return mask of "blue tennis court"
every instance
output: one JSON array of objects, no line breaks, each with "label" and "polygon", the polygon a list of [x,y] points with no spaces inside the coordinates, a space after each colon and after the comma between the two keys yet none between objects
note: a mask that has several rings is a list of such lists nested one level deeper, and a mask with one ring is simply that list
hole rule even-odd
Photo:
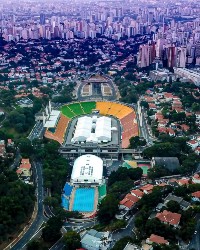
[{"label": "blue tennis court", "polygon": [[62,205],[64,209],[69,210],[69,200],[64,197],[64,195],[62,195]]},{"label": "blue tennis court", "polygon": [[94,209],[94,203],[95,189],[93,188],[78,188],[75,193],[73,207],[72,211],[87,212],[92,212]]}]

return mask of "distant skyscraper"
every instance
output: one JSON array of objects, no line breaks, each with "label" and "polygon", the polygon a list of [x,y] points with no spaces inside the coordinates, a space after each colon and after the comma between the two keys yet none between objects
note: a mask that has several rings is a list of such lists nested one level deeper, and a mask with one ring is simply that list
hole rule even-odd
[{"label": "distant skyscraper", "polygon": [[43,25],[45,24],[45,15],[46,14],[42,13],[40,15],[40,24]]}]

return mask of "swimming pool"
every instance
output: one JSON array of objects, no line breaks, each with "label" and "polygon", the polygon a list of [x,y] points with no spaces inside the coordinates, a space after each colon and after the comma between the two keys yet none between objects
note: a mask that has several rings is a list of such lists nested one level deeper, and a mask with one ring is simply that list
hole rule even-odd
[{"label": "swimming pool", "polygon": [[64,209],[69,210],[69,200],[68,199],[63,196],[65,195],[62,195],[62,205]]},{"label": "swimming pool", "polygon": [[74,198],[73,209],[72,209],[73,211],[86,212],[92,212],[94,209],[94,205],[95,189],[93,188],[78,188],[75,193]]}]

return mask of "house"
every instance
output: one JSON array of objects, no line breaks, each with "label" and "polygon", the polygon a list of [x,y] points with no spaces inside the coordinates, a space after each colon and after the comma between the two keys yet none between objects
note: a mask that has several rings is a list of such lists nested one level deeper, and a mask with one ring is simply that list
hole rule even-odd
[{"label": "house", "polygon": [[176,136],[176,135],[175,131],[171,128],[166,129],[168,130],[169,137],[170,136]]},{"label": "house", "polygon": [[189,209],[190,205],[190,203],[186,201],[181,197],[176,196],[171,194],[170,194],[164,199],[164,203],[166,206],[168,202],[171,201],[175,201],[179,204],[181,209],[185,211],[188,209]]},{"label": "house", "polygon": [[177,227],[179,225],[181,217],[181,214],[175,213],[169,212],[171,211],[163,210],[165,211],[156,214],[156,218],[157,218],[162,222],[166,224],[173,225],[171,226]]},{"label": "house", "polygon": [[8,139],[7,146],[10,147],[14,146],[14,141],[13,143],[12,139]]},{"label": "house", "polygon": [[190,179],[188,178],[183,178],[176,181],[180,186],[186,185],[189,185]]},{"label": "house", "polygon": [[144,193],[138,189],[134,190],[132,190],[131,193],[132,195],[138,197],[136,198],[141,199],[143,197]]},{"label": "house", "polygon": [[147,238],[146,242],[147,244],[151,244],[155,243],[158,244],[162,244],[169,245],[169,242],[168,241],[164,239],[165,238],[154,234],[150,234],[152,235],[148,238]]},{"label": "house", "polygon": [[193,202],[194,201],[200,201],[200,191],[195,191],[197,192],[194,192],[191,194]]},{"label": "house", "polygon": [[28,158],[22,158],[21,160],[21,164],[30,164],[30,162]]},{"label": "house", "polygon": [[105,250],[110,248],[110,244],[112,241],[112,240],[111,236],[109,232],[99,232],[93,229],[88,230],[90,231],[86,231],[81,240],[82,247],[88,250]]},{"label": "house", "polygon": [[196,184],[197,182],[199,185],[200,181],[200,175],[199,174],[195,174],[192,178],[192,182]]},{"label": "house", "polygon": [[191,128],[187,125],[185,124],[181,124],[183,125],[180,125],[181,129],[185,132],[186,132]]},{"label": "house", "polygon": [[131,243],[127,243],[127,244],[123,250],[143,250],[138,246],[136,245]]},{"label": "house", "polygon": [[151,193],[154,187],[154,185],[148,184],[144,185],[146,186],[140,187],[140,191],[141,190],[145,193],[143,194],[147,194]]},{"label": "house", "polygon": [[131,194],[127,194],[121,202],[120,200],[120,203],[119,208],[122,209],[130,210],[134,207],[137,202],[138,202],[139,198],[138,198],[135,196]]},{"label": "house", "polygon": [[198,155],[200,155],[200,147],[198,147],[195,149],[195,153]]},{"label": "house", "polygon": [[31,163],[30,165],[29,159],[23,159],[22,158],[21,163],[19,167],[16,172],[20,177],[20,178],[25,179],[30,178],[32,174],[31,167]]},{"label": "house", "polygon": [[157,166],[163,167],[171,171],[172,172],[180,167],[180,165],[179,161],[177,157],[152,157],[151,164],[152,167]]},{"label": "house", "polygon": [[198,145],[198,141],[193,139],[193,140],[188,141],[187,144],[189,146],[194,150],[198,147],[199,143]]}]

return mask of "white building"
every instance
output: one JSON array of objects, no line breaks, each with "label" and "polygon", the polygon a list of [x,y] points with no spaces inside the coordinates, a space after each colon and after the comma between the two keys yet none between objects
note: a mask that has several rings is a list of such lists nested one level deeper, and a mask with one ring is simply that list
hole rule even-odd
[{"label": "white building", "polygon": [[77,158],[74,163],[72,172],[71,177],[71,184],[98,184],[98,185],[102,184],[103,180],[103,160],[100,158],[94,155],[86,154],[87,155],[83,155]]},{"label": "white building", "polygon": [[174,67],[173,69],[174,69],[175,76],[176,74],[177,76],[186,78],[191,81],[197,86],[200,86],[200,72],[195,71],[190,69],[182,68],[178,68]]},{"label": "white building", "polygon": [[111,118],[103,116],[101,117],[94,116],[92,117],[85,116],[78,118],[78,119],[74,135],[71,141],[72,143],[81,142],[85,142],[98,143],[111,141],[111,130],[112,132],[111,123]]}]

